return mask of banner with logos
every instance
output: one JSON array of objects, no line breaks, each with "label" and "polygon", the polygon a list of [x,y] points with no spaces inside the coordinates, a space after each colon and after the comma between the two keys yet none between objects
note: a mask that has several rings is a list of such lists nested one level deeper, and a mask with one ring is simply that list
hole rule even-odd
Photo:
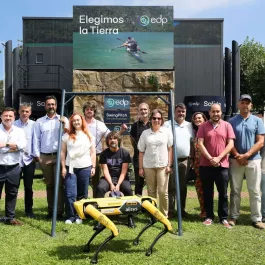
[{"label": "banner with logos", "polygon": [[98,70],[103,69],[149,69],[172,70],[174,65],[174,40],[173,32],[174,28],[173,21],[173,6],[77,6],[73,6],[73,69],[80,69]]},{"label": "banner with logos", "polygon": [[187,108],[187,112],[189,112],[190,113],[199,111],[200,112],[209,111],[210,108],[212,104],[216,103],[221,105],[222,112],[225,112],[226,110],[226,104],[225,97],[215,96],[186,96],[184,100],[184,104],[185,104]]}]

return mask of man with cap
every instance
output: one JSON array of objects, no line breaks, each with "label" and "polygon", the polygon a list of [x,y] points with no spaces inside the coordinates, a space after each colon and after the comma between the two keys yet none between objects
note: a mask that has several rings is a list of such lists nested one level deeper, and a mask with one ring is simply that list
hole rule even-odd
[{"label": "man with cap", "polygon": [[231,185],[230,202],[230,219],[229,224],[234,226],[239,216],[242,185],[244,176],[246,177],[247,186],[249,195],[251,214],[251,219],[255,228],[261,229],[265,229],[265,225],[261,221],[262,218],[261,213],[261,197],[260,193],[261,173],[261,157],[259,151],[263,147],[265,130],[261,119],[251,114],[252,104],[252,99],[250,95],[244,94],[239,98],[238,107],[240,113],[229,120],[229,121],[233,128],[236,137],[234,147],[231,151],[230,162],[230,181]]}]

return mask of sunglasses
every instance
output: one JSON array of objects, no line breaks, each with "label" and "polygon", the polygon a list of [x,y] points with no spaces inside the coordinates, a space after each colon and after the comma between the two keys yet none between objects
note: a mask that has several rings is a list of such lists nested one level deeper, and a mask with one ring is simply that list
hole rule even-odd
[{"label": "sunglasses", "polygon": [[159,117],[152,117],[152,120],[156,121],[155,120],[161,121],[159,120],[163,119]]}]

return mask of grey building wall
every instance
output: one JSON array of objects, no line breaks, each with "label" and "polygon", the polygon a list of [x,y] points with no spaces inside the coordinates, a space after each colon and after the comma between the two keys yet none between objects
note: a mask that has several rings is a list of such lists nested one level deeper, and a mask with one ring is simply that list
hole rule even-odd
[{"label": "grey building wall", "polygon": [[203,96],[224,96],[223,81],[223,19],[191,19],[187,20],[183,19],[174,19],[174,55],[175,77],[175,102],[184,102],[185,96],[194,96],[198,95]]},{"label": "grey building wall", "polygon": [[195,48],[187,47],[183,47],[179,48],[175,48],[174,51],[175,79],[175,102],[183,102],[185,96],[203,95],[222,96],[223,94],[223,69],[221,65],[222,61],[220,57],[220,47],[193,47]]}]

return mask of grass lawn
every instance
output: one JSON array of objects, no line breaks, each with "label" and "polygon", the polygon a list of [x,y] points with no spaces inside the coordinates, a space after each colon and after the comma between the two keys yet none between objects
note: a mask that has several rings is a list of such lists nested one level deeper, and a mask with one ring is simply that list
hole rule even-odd
[{"label": "grass lawn", "polygon": [[[150,245],[155,236],[163,229],[163,225],[158,223],[144,233],[138,246],[132,244],[133,240],[147,222],[147,217],[139,214],[136,218],[136,229],[130,229],[125,226],[126,218],[121,216],[117,224],[120,234],[106,245],[99,255],[98,264],[119,265],[144,264],[148,265],[169,264],[206,265],[265,264],[265,252],[264,248],[265,232],[256,229],[251,226],[248,198],[242,198],[241,216],[238,225],[232,229],[226,229],[217,222],[209,227],[204,227],[198,217],[199,211],[197,199],[193,198],[187,198],[187,211],[191,214],[189,218],[183,221],[183,237],[168,233],[162,237],[155,246],[153,253],[150,257],[145,257],[145,251]],[[25,223],[23,227],[12,227],[0,223],[1,246],[0,251],[0,265],[35,264],[89,264],[96,248],[102,240],[111,234],[108,228],[94,240],[91,249],[91,253],[84,253],[83,248],[92,234],[93,221],[86,219],[82,225],[65,225],[62,221],[57,223],[55,238],[50,237],[51,227],[51,221],[45,220],[46,210],[46,199],[34,199],[34,211],[37,216],[36,220],[27,219],[23,216],[24,212],[23,200],[19,199],[17,205],[17,218]],[[37,179],[34,183],[34,187],[45,189],[42,181]],[[0,216],[4,214],[4,201],[2,200],[0,206]],[[173,219],[172,224],[176,233],[177,222]],[[194,186],[188,188],[194,191]]]}]

